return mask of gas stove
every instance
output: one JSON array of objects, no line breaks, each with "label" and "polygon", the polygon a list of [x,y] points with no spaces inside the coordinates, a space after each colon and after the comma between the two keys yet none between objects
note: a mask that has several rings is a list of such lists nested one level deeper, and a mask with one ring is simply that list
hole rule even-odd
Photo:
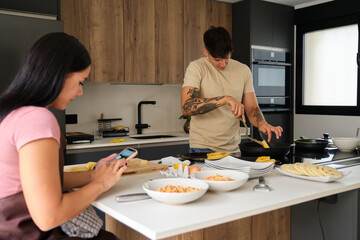
[{"label": "gas stove", "polygon": [[305,162],[313,164],[326,165],[333,167],[338,169],[345,168],[357,165],[360,165],[360,156],[359,149],[357,149],[352,152],[343,152],[339,151],[336,147],[329,147],[322,151],[300,151],[295,148],[293,148],[291,152],[282,160],[282,163],[288,163]]}]

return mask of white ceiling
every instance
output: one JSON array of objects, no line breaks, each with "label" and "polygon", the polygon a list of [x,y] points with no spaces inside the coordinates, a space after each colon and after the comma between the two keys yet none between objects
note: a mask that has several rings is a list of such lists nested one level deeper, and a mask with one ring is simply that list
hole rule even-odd
[{"label": "white ceiling", "polygon": [[[265,1],[272,2],[285,5],[292,6],[296,9],[301,8],[302,8],[314,5],[319,4],[326,2],[332,1],[334,0],[263,0]],[[232,3],[238,2],[242,0],[215,0],[218,1]]]}]

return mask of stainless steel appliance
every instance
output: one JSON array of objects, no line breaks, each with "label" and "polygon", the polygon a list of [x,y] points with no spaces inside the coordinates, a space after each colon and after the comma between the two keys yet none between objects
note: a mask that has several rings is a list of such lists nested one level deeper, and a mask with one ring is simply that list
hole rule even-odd
[{"label": "stainless steel appliance", "polygon": [[289,96],[287,80],[289,76],[289,71],[291,66],[289,53],[285,51],[279,51],[260,49],[252,49],[252,69],[253,73],[254,83],[255,90],[258,96]]},{"label": "stainless steel appliance", "polygon": [[[257,100],[266,120],[272,125],[277,126],[282,126],[284,130],[283,135],[280,140],[275,139],[274,135],[271,141],[280,142],[292,143],[292,131],[291,94],[291,57],[289,52],[284,49],[278,49],[274,50],[270,48],[264,47],[262,48],[251,48],[251,68],[253,76],[253,82],[254,88],[257,98]],[[254,138],[261,139],[257,129],[252,128],[252,133]]]}]

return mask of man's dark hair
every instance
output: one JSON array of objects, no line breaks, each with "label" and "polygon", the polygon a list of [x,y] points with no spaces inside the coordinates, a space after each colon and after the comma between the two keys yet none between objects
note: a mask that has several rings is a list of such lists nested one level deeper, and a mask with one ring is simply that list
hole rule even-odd
[{"label": "man's dark hair", "polygon": [[203,38],[203,42],[204,40],[205,47],[211,56],[215,58],[227,58],[229,54],[230,53],[231,53],[233,49],[232,45],[232,41],[229,33],[225,28],[221,27],[216,27],[212,26],[204,33]]}]

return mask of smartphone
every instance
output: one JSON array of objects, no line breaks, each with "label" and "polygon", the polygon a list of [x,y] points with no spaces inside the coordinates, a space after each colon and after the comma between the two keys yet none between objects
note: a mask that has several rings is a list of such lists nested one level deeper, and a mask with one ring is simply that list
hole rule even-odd
[{"label": "smartphone", "polygon": [[124,149],[115,157],[115,158],[108,163],[109,164],[113,163],[111,162],[117,159],[125,158],[126,161],[128,161],[133,158],[138,154],[138,151],[135,149],[128,147]]}]

